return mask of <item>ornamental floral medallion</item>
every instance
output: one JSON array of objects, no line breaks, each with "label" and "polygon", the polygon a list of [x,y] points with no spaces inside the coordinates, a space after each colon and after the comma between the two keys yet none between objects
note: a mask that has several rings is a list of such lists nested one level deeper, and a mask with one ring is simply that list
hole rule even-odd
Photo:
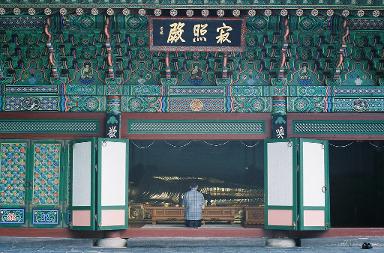
[{"label": "ornamental floral medallion", "polygon": [[199,99],[193,99],[190,104],[190,107],[192,111],[197,112],[198,112],[202,110],[204,106],[203,102]]},{"label": "ornamental floral medallion", "polygon": [[3,208],[1,209],[0,210],[0,224],[23,224],[24,222],[24,209],[20,208]]}]

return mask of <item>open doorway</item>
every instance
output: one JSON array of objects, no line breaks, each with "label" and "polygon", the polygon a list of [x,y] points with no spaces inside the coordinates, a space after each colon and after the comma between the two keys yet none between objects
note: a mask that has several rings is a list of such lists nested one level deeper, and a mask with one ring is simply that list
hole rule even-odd
[{"label": "open doorway", "polygon": [[[192,182],[198,183],[199,187],[205,198],[207,207],[203,214],[203,219],[210,223],[239,223],[249,225],[261,225],[263,221],[263,166],[264,162],[263,141],[229,141],[225,140],[217,141],[192,140],[176,141],[157,140],[155,141],[130,141],[130,165],[129,184],[130,221],[134,223],[182,223],[184,219],[181,203],[182,194],[187,191]],[[209,211],[214,212],[215,215],[210,216]]]},{"label": "open doorway", "polygon": [[330,173],[330,179],[331,217],[331,223],[332,227],[384,227],[384,141],[330,141],[329,153]]}]

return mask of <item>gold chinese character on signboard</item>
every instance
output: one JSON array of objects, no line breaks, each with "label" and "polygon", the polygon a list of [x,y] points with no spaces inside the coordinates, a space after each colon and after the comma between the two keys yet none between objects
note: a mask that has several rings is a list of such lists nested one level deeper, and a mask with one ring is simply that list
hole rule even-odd
[{"label": "gold chinese character on signboard", "polygon": [[232,27],[228,26],[224,23],[223,22],[223,26],[216,29],[219,34],[220,35],[216,36],[217,44],[221,44],[225,42],[231,43],[231,40],[229,40],[230,33],[228,32],[232,31]]},{"label": "gold chinese character on signboard", "polygon": [[194,39],[193,37],[193,42],[206,41],[206,37],[202,37],[207,33],[206,27],[207,29],[208,24],[196,24],[198,25],[194,25],[193,29]]},{"label": "gold chinese character on signboard", "polygon": [[167,41],[167,43],[175,43],[179,41],[185,42],[185,41],[182,37],[182,35],[184,31],[183,27],[185,26],[185,23],[177,22],[179,23],[173,23],[169,26],[171,27]]}]

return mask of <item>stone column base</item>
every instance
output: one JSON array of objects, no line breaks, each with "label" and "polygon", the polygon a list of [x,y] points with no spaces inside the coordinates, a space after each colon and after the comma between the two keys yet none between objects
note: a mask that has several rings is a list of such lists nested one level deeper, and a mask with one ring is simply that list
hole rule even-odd
[{"label": "stone column base", "polygon": [[297,240],[289,238],[267,238],[265,244],[265,246],[269,247],[282,248],[289,248],[296,247],[298,243]]},{"label": "stone column base", "polygon": [[127,246],[127,240],[119,237],[114,237],[116,238],[108,238],[98,239],[95,244],[96,247],[109,248],[126,248]]}]

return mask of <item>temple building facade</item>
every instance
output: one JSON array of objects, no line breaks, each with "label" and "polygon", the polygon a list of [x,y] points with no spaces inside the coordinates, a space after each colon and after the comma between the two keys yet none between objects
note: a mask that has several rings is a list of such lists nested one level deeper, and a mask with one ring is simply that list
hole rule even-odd
[{"label": "temple building facade", "polygon": [[[301,235],[329,236],[354,233],[383,235],[384,217],[384,0],[376,0],[73,0],[0,0],[0,235],[87,236],[103,236],[104,231],[119,231],[121,237],[158,234],[167,225],[162,235],[177,235],[173,226],[183,223],[184,215],[181,199],[189,184],[197,182],[205,198],[206,206],[203,212],[203,229],[191,232],[186,228],[187,235],[209,236],[214,234],[263,236],[273,233],[297,233]],[[239,227],[232,232],[214,227],[215,223]]]}]

